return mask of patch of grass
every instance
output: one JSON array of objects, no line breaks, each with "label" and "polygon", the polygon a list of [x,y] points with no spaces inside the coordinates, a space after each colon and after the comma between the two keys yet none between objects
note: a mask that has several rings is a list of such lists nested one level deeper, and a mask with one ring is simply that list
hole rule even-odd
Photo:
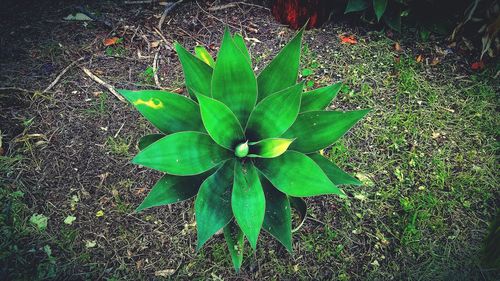
[{"label": "patch of grass", "polygon": [[83,112],[87,115],[92,116],[101,116],[105,115],[108,110],[107,101],[108,103],[108,94],[104,92],[101,92],[98,96],[92,103],[91,107],[87,109]]},{"label": "patch of grass", "polygon": [[131,143],[130,139],[128,139],[120,137],[115,138],[113,137],[108,137],[106,144],[106,147],[109,153],[114,155],[117,156],[123,157],[127,157],[131,154],[129,152],[131,144]]}]

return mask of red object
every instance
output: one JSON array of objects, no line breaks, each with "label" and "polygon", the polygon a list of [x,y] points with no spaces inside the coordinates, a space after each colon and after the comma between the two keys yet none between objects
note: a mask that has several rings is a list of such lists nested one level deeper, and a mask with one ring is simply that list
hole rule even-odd
[{"label": "red object", "polygon": [[482,70],[485,66],[483,61],[477,61],[473,63],[472,62],[471,69],[474,70]]},{"label": "red object", "polygon": [[287,24],[294,29],[298,29],[305,25],[309,19],[307,29],[317,27],[326,22],[333,8],[333,0],[275,0],[272,9],[272,13],[276,20],[282,23]]},{"label": "red object", "polygon": [[343,35],[339,36],[339,37],[341,41],[341,43],[355,44],[357,44],[357,40],[355,39],[354,35],[344,36],[346,35]]}]

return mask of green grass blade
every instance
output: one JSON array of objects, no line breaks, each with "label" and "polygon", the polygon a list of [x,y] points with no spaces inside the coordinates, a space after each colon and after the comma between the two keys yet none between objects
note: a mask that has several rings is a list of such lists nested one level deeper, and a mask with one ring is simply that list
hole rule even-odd
[{"label": "green grass blade", "polygon": [[213,58],[204,46],[203,46],[200,45],[195,47],[195,51],[196,57],[197,57],[202,61],[208,65],[213,68],[215,66],[215,62]]},{"label": "green grass blade", "polygon": [[197,225],[197,249],[198,251],[210,237],[229,223],[233,215],[231,209],[231,188],[233,184],[234,168],[234,161],[230,160],[225,163],[212,175],[205,180],[202,184],[195,202],[195,213]]},{"label": "green grass blade", "polygon": [[371,110],[358,110],[345,112],[335,111],[312,111],[299,114],[296,121],[288,131],[282,135],[285,138],[296,138],[296,140],[291,144],[290,149],[299,151],[305,153],[309,153],[317,151],[327,147],[336,141],[346,133],[352,126],[366,115]]},{"label": "green grass blade", "polygon": [[296,197],[303,197],[330,194],[336,194],[340,196],[345,196],[343,192],[331,182],[319,166],[311,159],[302,153],[294,151],[288,151],[278,158],[266,159],[260,158],[255,161],[255,165],[264,176],[280,191],[288,195]]},{"label": "green grass blade", "polygon": [[240,143],[245,141],[243,130],[238,120],[231,110],[223,103],[211,98],[202,95],[198,95],[198,100],[200,105],[202,120],[207,131],[216,143],[228,149],[232,150]]},{"label": "green grass blade", "polygon": [[223,161],[228,159],[233,156],[229,151],[216,144],[207,134],[196,132],[179,132],[165,137],[152,144],[135,156],[132,163],[148,167],[174,175],[184,176],[199,174],[213,168]]},{"label": "green grass blade", "polygon": [[300,58],[301,50],[301,44],[303,32],[302,28],[295,36],[262,71],[257,78],[259,94],[258,97],[261,100],[270,95],[294,85],[297,81]]},{"label": "green grass blade", "polygon": [[281,243],[289,252],[293,252],[292,245],[291,206],[287,196],[279,191],[266,179],[262,178],[262,184],[264,188],[266,204],[266,210],[263,224],[263,228]]},{"label": "green grass blade", "polygon": [[300,106],[303,84],[301,83],[293,86],[269,96],[260,102],[251,113],[245,133],[247,137],[250,141],[258,141],[263,139],[279,137],[281,135],[293,124],[298,115]]},{"label": "green grass blade", "polygon": [[185,78],[185,82],[189,92],[189,93],[193,99],[195,96],[192,90],[211,97],[211,88],[212,72],[212,68],[189,52],[178,43],[175,43],[175,48],[179,57],[183,70]]},{"label": "green grass blade", "polygon": [[265,196],[259,178],[257,171],[254,166],[250,161],[242,164],[240,161],[236,161],[234,172],[234,182],[231,201],[232,208],[234,216],[239,226],[249,241],[251,246],[255,251],[258,238],[265,214]]},{"label": "green grass blade", "polygon": [[213,171],[207,171],[209,172],[194,176],[176,176],[165,174],[152,188],[152,189],[140,205],[135,211],[138,212],[148,208],[176,203],[190,198],[196,195],[199,189],[201,184]]},{"label": "green grass blade", "polygon": [[258,142],[249,143],[249,148],[250,146],[248,157],[272,158],[277,157],[281,155],[286,152],[288,148],[293,141],[293,139],[273,138],[265,139]]},{"label": "green grass blade", "polygon": [[232,262],[236,272],[239,272],[243,261],[244,245],[244,237],[243,233],[237,224],[236,225],[232,220],[229,224],[224,227],[224,236],[231,256]]},{"label": "green grass blade", "polygon": [[313,111],[320,111],[325,109],[332,101],[335,98],[342,86],[341,82],[325,87],[320,88],[310,91],[303,93],[302,97],[301,104],[300,112]]},{"label": "green grass blade", "polygon": [[373,5],[374,11],[378,21],[380,21],[380,20],[383,15],[385,11],[387,6],[388,0],[373,0]]},{"label": "green grass blade", "polygon": [[150,145],[165,136],[164,134],[150,134],[145,136],[144,136],[139,140],[138,145],[139,150],[143,150]]},{"label": "green grass blade", "polygon": [[252,64],[251,60],[251,56],[247,48],[243,38],[241,34],[239,33],[235,33],[233,37],[234,42],[235,44],[238,48],[245,56],[250,64],[250,65]]},{"label": "green grass blade", "polygon": [[318,164],[328,177],[335,185],[342,185],[346,184],[357,185],[362,185],[362,183],[357,179],[353,177],[344,171],[336,165],[331,161],[317,153],[307,155]]},{"label": "green grass blade", "polygon": [[135,106],[140,113],[162,132],[166,134],[184,131],[205,131],[200,116],[199,106],[193,101],[181,95],[159,90],[143,90],[139,91],[119,90],[117,91],[126,98],[129,102]]},{"label": "green grass blade", "polygon": [[212,83],[212,97],[227,105],[237,117],[241,124],[246,124],[248,118],[257,100],[257,83],[254,73],[245,56],[238,48],[235,44],[230,34],[228,29],[226,29],[224,35],[221,47],[217,59],[213,74]]}]

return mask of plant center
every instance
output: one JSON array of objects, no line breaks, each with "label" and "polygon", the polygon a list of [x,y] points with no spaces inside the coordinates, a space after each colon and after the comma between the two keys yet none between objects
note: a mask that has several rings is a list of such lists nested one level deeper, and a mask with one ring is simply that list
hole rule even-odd
[{"label": "plant center", "polygon": [[248,155],[249,149],[248,142],[244,142],[237,145],[235,149],[235,154],[236,156],[241,158],[246,156]]}]

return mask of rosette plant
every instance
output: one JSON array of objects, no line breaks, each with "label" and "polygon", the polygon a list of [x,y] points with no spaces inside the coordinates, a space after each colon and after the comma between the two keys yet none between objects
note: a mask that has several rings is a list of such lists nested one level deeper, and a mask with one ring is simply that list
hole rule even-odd
[{"label": "rosette plant", "polygon": [[323,111],[340,90],[340,83],[303,93],[303,84],[297,82],[301,49],[302,29],[256,77],[253,71],[252,61],[241,34],[232,36],[227,28],[215,62],[205,48],[197,46],[193,55],[179,44],[174,44],[183,69],[186,84],[190,97],[159,90],[146,90],[138,91],[120,90],[121,94],[137,108],[161,133],[144,136],[139,142],[140,152],[132,159],[133,163],[166,173],[154,186],[137,211],[152,207],[175,203],[196,196],[194,205],[197,229],[197,249],[201,248],[209,238],[222,229],[236,270],[241,267],[245,237],[254,250],[262,228],[279,241],[287,250],[292,251],[292,222],[291,207],[296,208],[304,219],[306,206],[302,197],[330,194],[345,196],[338,184],[360,184],[357,180],[346,173],[318,152],[335,142],[366,114],[369,110],[341,111]]}]

